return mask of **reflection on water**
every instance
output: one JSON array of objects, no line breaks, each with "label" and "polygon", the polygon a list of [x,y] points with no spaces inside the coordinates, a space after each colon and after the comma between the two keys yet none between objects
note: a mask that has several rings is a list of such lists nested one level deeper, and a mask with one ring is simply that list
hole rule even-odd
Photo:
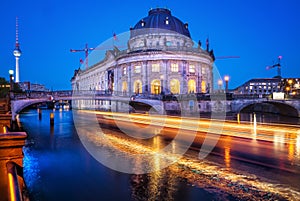
[{"label": "reflection on water", "polygon": [[[274,143],[267,143],[257,140],[238,140],[230,136],[222,136],[216,148],[210,158],[216,161],[221,158],[221,162],[219,164],[197,159],[197,153],[191,152],[167,168],[147,174],[127,174],[114,171],[102,165],[97,161],[86,151],[78,137],[74,127],[71,112],[55,112],[55,127],[49,125],[48,111],[44,111],[42,120],[38,122],[33,110],[20,116],[22,124],[28,131],[29,137],[28,142],[33,142],[25,148],[24,169],[25,178],[32,196],[33,200],[147,200],[233,200],[263,198],[266,194],[268,200],[279,200],[284,197],[297,197],[300,193],[292,187],[275,183],[271,183],[255,175],[247,173],[248,168],[243,172],[237,171],[235,167],[243,165],[240,161],[246,158],[246,154],[263,157],[274,157],[272,163],[277,165],[277,161],[284,168],[288,168],[295,163],[299,164],[299,147],[300,141],[298,132],[276,132],[273,137]],[[175,157],[176,149],[180,149],[180,145],[173,141],[167,141],[158,133],[152,138],[144,140],[129,138],[112,127],[107,129],[103,124],[102,129],[106,138],[106,141],[90,127],[86,128],[85,139],[94,149],[105,149],[106,160],[110,160],[117,155],[125,156],[127,161],[131,161],[134,154],[134,168],[138,170],[145,168],[145,160],[138,154],[145,153],[151,153],[150,163],[146,163],[153,169],[158,170],[163,166],[162,158],[168,160]],[[157,154],[166,144],[171,146],[170,152]],[[286,165],[283,161],[286,157],[291,164]],[[88,115],[84,116],[88,121]],[[257,161],[262,159],[256,157]],[[204,141],[201,138],[198,142]],[[297,184],[297,180],[292,182]],[[258,168],[258,172],[262,170]]]},{"label": "reflection on water", "polygon": [[[134,175],[117,172],[105,167],[93,158],[89,154],[82,145],[76,133],[73,123],[72,116],[72,112],[61,111],[55,111],[55,124],[53,128],[49,124],[49,114],[53,111],[43,110],[42,119],[38,120],[38,115],[35,110],[31,110],[24,113],[20,116],[20,120],[24,128],[28,133],[27,145],[24,149],[24,177],[29,189],[32,201],[39,200],[48,201],[63,201],[70,200],[74,201],[113,200],[120,200],[124,201],[137,200],[199,200],[199,198],[206,200],[212,200],[218,198],[215,194],[207,191],[203,188],[194,187],[190,185],[183,179],[168,170],[157,171],[149,174]],[[147,141],[149,146],[154,145],[154,149],[160,149],[165,143],[159,136]],[[152,162],[153,166],[160,167],[160,157],[154,157]],[[114,137],[118,137],[117,133],[110,130],[112,139],[118,142]],[[137,169],[142,167],[142,161],[135,164]],[[97,141],[94,145],[98,146],[101,141]],[[113,145],[120,148],[118,144]],[[173,145],[174,150],[177,146]],[[135,150],[138,151],[138,145]],[[127,149],[123,147],[123,151]]]},{"label": "reflection on water", "polygon": [[231,142],[231,137],[229,136],[225,136],[224,143],[224,161],[227,168],[230,168],[231,157],[230,152],[231,146],[230,148]]},{"label": "reflection on water", "polygon": [[[300,125],[300,118],[285,116],[275,114],[267,113],[255,113],[257,122],[264,123],[272,123],[289,124]],[[253,122],[254,120],[254,114],[252,113],[241,113],[240,116],[240,120],[243,121]]]}]

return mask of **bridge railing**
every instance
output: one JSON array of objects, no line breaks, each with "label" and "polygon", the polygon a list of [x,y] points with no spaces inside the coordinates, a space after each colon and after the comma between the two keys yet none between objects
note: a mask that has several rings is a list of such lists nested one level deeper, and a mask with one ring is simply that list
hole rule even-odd
[{"label": "bridge railing", "polygon": [[76,90],[78,91],[73,91],[72,94],[74,96],[110,96],[113,94],[110,91],[106,90]]},{"label": "bridge railing", "polygon": [[23,189],[19,181],[18,177],[20,177],[23,181],[23,168],[15,163],[11,161],[8,161],[6,165],[7,169],[8,181],[9,195],[9,199],[12,201],[19,201],[28,200],[28,198],[24,198],[28,196],[24,194],[23,193],[21,189]]},{"label": "bridge railing", "polygon": [[68,90],[64,91],[32,91],[18,92],[14,92],[13,95],[12,99],[18,99],[16,100],[25,99],[49,98],[50,99],[52,97],[68,97],[72,96],[72,91]]}]

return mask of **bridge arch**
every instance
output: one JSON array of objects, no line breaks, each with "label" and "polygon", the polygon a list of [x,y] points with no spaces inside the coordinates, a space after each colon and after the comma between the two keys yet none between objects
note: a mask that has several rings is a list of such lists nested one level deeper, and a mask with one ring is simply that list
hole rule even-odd
[{"label": "bridge arch", "polygon": [[35,100],[30,99],[28,100],[20,100],[12,101],[12,104],[13,112],[16,114],[20,113],[22,110],[32,105],[42,103],[48,102],[50,100],[44,99],[33,99]]},{"label": "bridge arch", "polygon": [[286,116],[296,117],[300,117],[300,115],[297,109],[293,106],[282,102],[270,101],[264,101],[260,102],[252,102],[242,106],[238,112],[241,113],[258,112],[271,113],[278,114]]},{"label": "bridge arch", "polygon": [[147,112],[151,110],[153,111],[151,112],[157,112],[159,114],[164,114],[164,111],[163,102],[159,100],[155,100],[141,99],[137,99],[129,102],[129,104],[134,110],[139,111]]}]

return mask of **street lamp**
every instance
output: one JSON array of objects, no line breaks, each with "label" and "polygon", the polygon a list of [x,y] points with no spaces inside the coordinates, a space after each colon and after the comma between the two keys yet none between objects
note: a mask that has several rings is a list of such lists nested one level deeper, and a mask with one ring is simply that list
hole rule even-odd
[{"label": "street lamp", "polygon": [[13,70],[9,70],[8,73],[9,73],[10,81],[10,86],[9,93],[7,97],[7,104],[8,108],[6,109],[9,111],[11,111],[11,101],[13,94],[12,95],[13,87],[13,76],[14,72]]},{"label": "street lamp", "polygon": [[218,82],[219,91],[221,91],[221,90],[223,83],[222,79],[219,79]]},{"label": "street lamp", "polygon": [[225,84],[225,90],[227,94],[228,91],[228,86],[229,76],[226,75],[224,78],[225,82],[226,86]]},{"label": "street lamp", "polygon": [[286,87],[286,89],[287,95],[290,89],[290,87]]},{"label": "street lamp", "polygon": [[9,70],[10,80],[10,91],[14,90],[13,89],[13,77],[14,71],[13,70]]},{"label": "street lamp", "polygon": [[292,85],[293,81],[294,80],[290,79],[288,81],[290,89],[290,93],[292,93]]}]

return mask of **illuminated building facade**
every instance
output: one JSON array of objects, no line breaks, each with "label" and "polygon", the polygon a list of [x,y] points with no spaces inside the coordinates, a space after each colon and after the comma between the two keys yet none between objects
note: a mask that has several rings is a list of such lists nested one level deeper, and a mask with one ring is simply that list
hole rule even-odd
[{"label": "illuminated building facade", "polygon": [[233,91],[237,94],[248,94],[267,95],[271,94],[274,92],[280,92],[281,90],[281,78],[254,78],[256,79],[252,79],[246,82],[242,85]]},{"label": "illuminated building facade", "polygon": [[84,70],[76,70],[74,75],[71,81],[73,90],[89,90],[102,91],[106,93],[121,95],[146,94],[148,95],[169,94],[207,93],[213,91],[213,74],[212,74],[214,58],[213,51],[209,51],[208,40],[206,44],[206,50],[202,50],[200,41],[195,47],[190,34],[187,23],[184,23],[172,15],[170,9],[159,8],[150,10],[148,15],[137,22],[133,28],[130,28],[130,37],[127,44],[127,49],[122,51],[117,48],[107,51],[104,59],[96,64]]},{"label": "illuminated building facade", "polygon": [[287,94],[296,95],[298,95],[300,90],[300,78],[257,78],[249,80],[242,85],[233,90],[235,94],[257,95],[269,95],[275,92],[283,92]]}]

